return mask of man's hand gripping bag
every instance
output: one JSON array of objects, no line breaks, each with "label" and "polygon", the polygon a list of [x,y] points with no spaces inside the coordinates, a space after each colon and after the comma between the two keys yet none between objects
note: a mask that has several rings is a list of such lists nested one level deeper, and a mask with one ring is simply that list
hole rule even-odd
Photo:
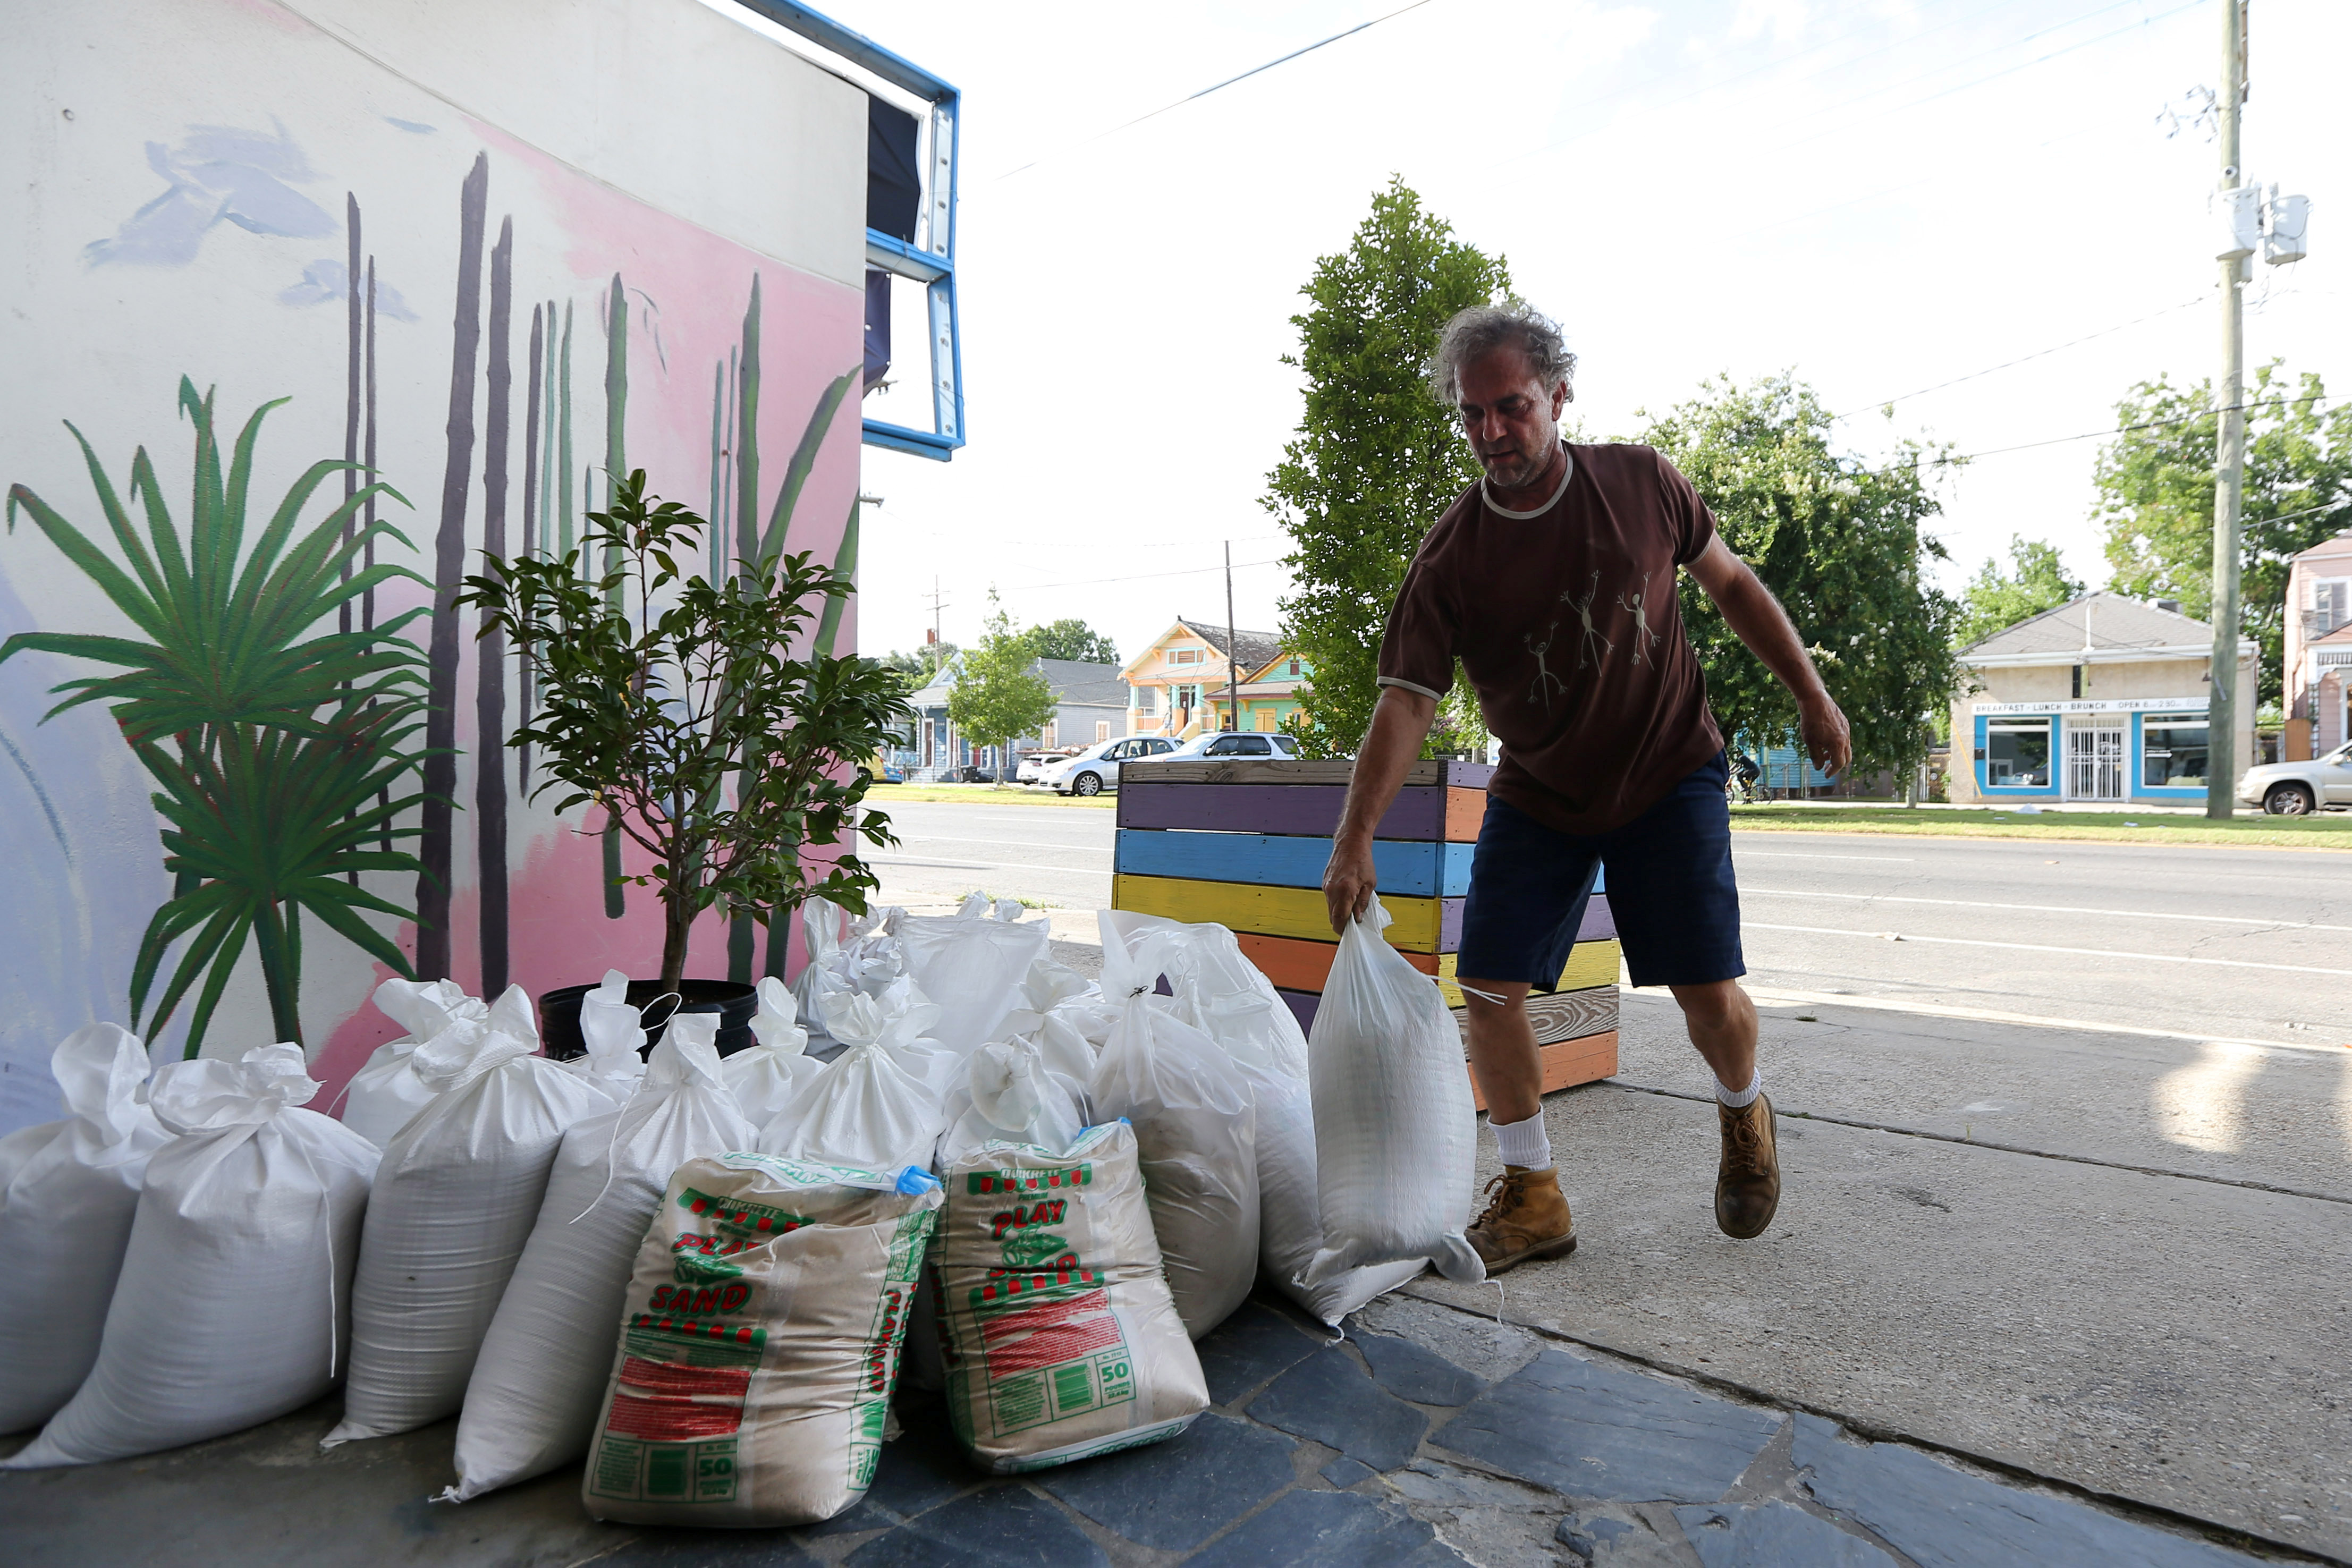
[{"label": "man's hand gripping bag", "polygon": [[637,1523],[721,1527],[777,1527],[827,1520],[854,1505],[873,1481],[918,1270],[941,1200],[939,1182],[918,1168],[879,1172],[736,1153],[682,1164],[637,1253],[613,1370],[583,1479],[583,1499],[593,1517]]},{"label": "man's hand gripping bag", "polygon": [[1303,1276],[1310,1287],[1352,1267],[1427,1257],[1449,1281],[1475,1283],[1485,1278],[1484,1265],[1463,1234],[1474,1197],[1477,1123],[1458,1027],[1429,977],[1414,967],[1380,936],[1391,918],[1379,902],[1345,928],[1308,1036],[1309,1070],[1324,1245]]},{"label": "man's hand gripping bag", "polygon": [[950,1416],[958,1438],[977,1463],[999,1474],[1039,1469],[1175,1436],[1210,1403],[1198,1357],[1170,1296],[1144,1192],[1133,1129],[1117,1122],[1087,1129],[1062,1154],[1011,1143],[987,1143],[944,1167],[948,1199],[934,1252]]}]

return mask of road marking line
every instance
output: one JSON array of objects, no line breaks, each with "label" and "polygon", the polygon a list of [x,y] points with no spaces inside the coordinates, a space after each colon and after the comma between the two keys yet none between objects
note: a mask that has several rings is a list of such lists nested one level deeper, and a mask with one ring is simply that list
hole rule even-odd
[{"label": "road marking line", "polygon": [[1742,922],[1744,928],[1808,934],[1836,935],[1874,939],[1893,939],[1913,943],[1959,946],[2074,956],[2083,956],[2216,967],[2225,967],[2352,977],[2352,969],[2336,968],[2196,956],[2144,954],[2121,951],[1867,931]]},{"label": "road marking line", "polygon": [[909,832],[902,835],[902,841],[921,842],[932,841],[984,844],[1003,844],[1077,851],[1082,852],[1112,853],[1111,846],[1103,846],[1060,843],[1049,841],[1023,841]]},{"label": "road marking line", "polygon": [[[2352,1050],[2352,1045],[2311,1045],[2228,1037],[2188,1031],[1915,1001],[1905,998],[1793,989],[1760,983],[1748,987],[1752,998],[1765,1004],[1844,1007],[1967,1021],[1979,1021],[2231,1045],[2295,1053],[2339,1056]],[[1638,989],[1625,986],[1624,996],[1657,1002],[1671,1001],[1671,993],[1662,988]]]},{"label": "road marking line", "polygon": [[971,862],[908,858],[866,856],[862,858],[869,864],[926,866],[957,869],[998,870],[1017,870],[1095,877],[1108,877],[1109,872],[1092,868],[1047,865],[1027,862]]},{"label": "road marking line", "polygon": [[2352,931],[2352,925],[2239,916],[2203,915],[2171,912],[2149,912],[2104,908],[1927,898],[1889,894],[1838,893],[1742,886],[1738,890],[1743,894],[1800,898],[1818,898],[1893,903],[1948,907],[1969,907],[2050,914],[2076,914],[2250,925],[2275,929],[2306,929],[2344,932]]},{"label": "road marking line", "polygon": [[1741,848],[1736,851],[1736,857],[1755,858],[1790,858],[1814,860],[1875,862],[1901,863],[1913,863],[1916,857],[1839,854],[1790,852],[1766,852]]}]

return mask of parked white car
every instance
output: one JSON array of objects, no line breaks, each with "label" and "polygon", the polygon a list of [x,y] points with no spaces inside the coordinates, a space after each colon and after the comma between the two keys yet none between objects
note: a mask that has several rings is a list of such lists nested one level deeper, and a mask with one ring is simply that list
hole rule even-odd
[{"label": "parked white car", "polygon": [[1286,733],[1242,732],[1206,732],[1195,737],[1160,760],[1173,762],[1210,762],[1232,759],[1294,760],[1299,756],[1295,737]]},{"label": "parked white car", "polygon": [[1077,755],[1074,749],[1064,747],[1039,750],[1024,754],[1020,759],[1016,773],[1016,781],[1024,785],[1043,783],[1050,771]]},{"label": "parked white car", "polygon": [[1047,771],[1042,781],[1062,794],[1089,797],[1117,787],[1119,765],[1122,761],[1161,760],[1174,749],[1174,742],[1160,737],[1135,737],[1099,742]]},{"label": "parked white car", "polygon": [[2258,765],[2246,770],[2241,778],[2237,791],[2240,801],[2260,807],[2272,815],[2305,815],[2326,807],[2352,807],[2352,744],[2345,745],[2314,760]]}]

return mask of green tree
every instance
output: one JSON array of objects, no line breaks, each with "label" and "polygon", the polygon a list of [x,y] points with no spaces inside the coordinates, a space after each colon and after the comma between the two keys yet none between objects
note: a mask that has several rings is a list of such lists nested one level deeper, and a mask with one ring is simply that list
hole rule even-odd
[{"label": "green tree", "polygon": [[[1929,482],[1943,455],[1906,442],[1892,463],[1875,471],[1832,451],[1830,417],[1811,390],[1788,374],[1741,386],[1717,380],[1648,424],[1643,437],[1685,473],[1715,514],[1720,536],[1780,599],[1808,644],[1826,685],[1851,723],[1856,770],[1885,767],[1903,775],[1927,755],[1930,712],[1947,705],[1959,674],[1950,638],[1956,606],[1926,580],[1927,563],[1946,554],[1921,525],[1941,510]],[[1683,616],[1706,676],[1708,699],[1726,734],[1758,746],[1793,744],[1799,713],[1793,697],[1731,632],[1703,591],[1685,575],[1681,585]]]},{"label": "green tree", "polygon": [[1393,176],[1344,251],[1321,257],[1303,291],[1313,304],[1291,321],[1300,330],[1300,350],[1283,359],[1306,377],[1305,413],[1262,502],[1291,535],[1293,590],[1281,602],[1284,643],[1307,659],[1315,675],[1299,695],[1304,714],[1289,726],[1309,757],[1351,752],[1366,731],[1377,698],[1376,666],[1381,630],[1403,575],[1429,528],[1477,475],[1475,458],[1457,431],[1454,413],[1431,398],[1422,375],[1443,324],[1460,309],[1508,297],[1507,264],[1453,237],[1451,225],[1425,211],[1418,195]]},{"label": "green tree", "polygon": [[[949,717],[955,727],[975,745],[1008,747],[1014,739],[1035,733],[1056,713],[1058,701],[1049,683],[1033,669],[1035,657],[1027,634],[1016,629],[992,592],[992,612],[978,646],[966,653],[948,705]],[[1001,788],[1006,769],[999,768],[997,783]]]},{"label": "green tree", "polygon": [[1033,628],[1025,634],[1036,658],[1117,664],[1120,663],[1115,644],[1109,637],[1093,629],[1081,619],[1066,618]]},{"label": "green tree", "polygon": [[919,689],[931,680],[939,669],[961,650],[951,642],[920,644],[911,652],[892,651],[882,656],[878,663],[908,677],[909,689]]},{"label": "green tree", "polygon": [[2054,546],[2013,535],[2010,552],[2013,572],[2004,575],[1997,559],[1989,559],[1964,590],[1953,633],[1955,646],[1964,648],[2028,619],[2082,597],[2086,585],[2068,575]]},{"label": "green tree", "polygon": [[[2120,434],[2101,450],[2093,478],[2098,494],[2093,517],[2104,527],[2114,591],[2140,598],[2178,599],[2188,615],[2210,619],[2217,425],[2210,382],[2182,387],[2164,376],[2137,384],[2116,408]],[[2325,386],[2316,373],[2290,376],[2279,360],[2260,367],[2245,396],[2247,428],[2242,561],[2242,631],[2258,644],[2258,702],[2271,705],[2282,701],[2284,597],[2291,558],[2352,524],[2352,406],[2324,412]]]}]

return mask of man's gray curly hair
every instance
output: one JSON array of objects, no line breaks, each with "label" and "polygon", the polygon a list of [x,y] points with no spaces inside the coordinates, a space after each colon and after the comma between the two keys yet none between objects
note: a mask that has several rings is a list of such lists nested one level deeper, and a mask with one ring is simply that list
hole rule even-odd
[{"label": "man's gray curly hair", "polygon": [[1536,377],[1546,387],[1569,383],[1570,399],[1577,356],[1566,348],[1559,325],[1523,301],[1512,300],[1499,306],[1471,307],[1456,313],[1443,329],[1429,367],[1428,385],[1439,402],[1452,407],[1459,402],[1459,372],[1462,367],[1500,348],[1517,348],[1524,353]]}]

